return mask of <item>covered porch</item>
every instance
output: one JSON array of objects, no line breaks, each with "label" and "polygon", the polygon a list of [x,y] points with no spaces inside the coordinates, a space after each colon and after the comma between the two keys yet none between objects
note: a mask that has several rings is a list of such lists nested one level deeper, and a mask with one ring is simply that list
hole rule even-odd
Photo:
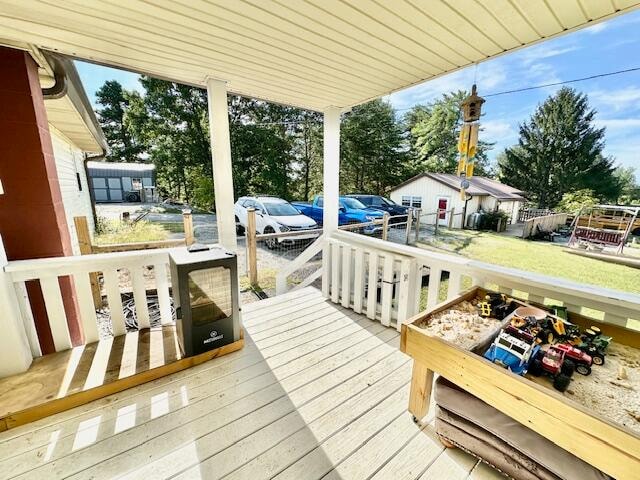
[{"label": "covered porch", "polygon": [[[636,8],[638,2],[435,2],[418,5],[414,2],[301,2],[285,5],[275,2],[126,3],[83,2],[62,5],[0,1],[0,36],[3,44],[27,51],[45,50],[207,88],[219,244],[237,251],[233,206],[234,197],[227,99],[228,92],[324,112],[324,214],[322,235],[295,260],[277,273],[277,297],[243,307],[244,348],[162,378],[147,377],[144,383],[65,411],[57,410],[15,424],[0,436],[0,473],[7,478],[177,478],[495,478],[499,474],[460,450],[446,450],[437,440],[432,422],[433,410],[415,424],[407,410],[412,372],[411,359],[399,351],[399,331],[412,317],[473,285],[486,286],[542,305],[552,301],[606,329],[615,338],[640,322],[640,295],[613,291],[390,243],[338,230],[340,143],[340,118],[354,105]],[[24,372],[43,351],[30,306],[29,281],[38,283],[54,348],[61,353],[75,346],[64,301],[76,301],[81,337],[86,345],[99,340],[90,275],[102,273],[114,336],[152,334],[146,306],[150,289],[157,294],[160,314],[159,352],[136,351],[135,361],[147,362],[143,371],[182,360],[162,333],[172,328],[167,250],[16,260],[0,254],[0,294],[5,334],[0,340],[0,357],[5,375]],[[140,331],[127,334],[117,276],[122,269],[130,272]],[[323,266],[300,285],[292,286],[287,279],[318,254]],[[622,467],[595,460],[595,465],[613,476],[640,466],[639,456],[630,454]],[[108,376],[108,352],[90,366],[101,383]],[[588,462],[593,460],[559,434],[558,444]],[[628,435],[623,446],[631,452],[640,440]],[[153,289],[144,282],[146,270],[153,270]],[[72,279],[71,290],[59,288],[64,279]],[[80,392],[96,385],[86,378]],[[320,280],[321,290],[307,286]]]}]

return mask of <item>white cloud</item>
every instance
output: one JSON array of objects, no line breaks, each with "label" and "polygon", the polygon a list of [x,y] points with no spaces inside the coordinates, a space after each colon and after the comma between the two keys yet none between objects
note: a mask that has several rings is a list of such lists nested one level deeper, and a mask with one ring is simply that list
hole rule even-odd
[{"label": "white cloud", "polygon": [[637,109],[640,102],[640,88],[632,86],[616,90],[598,90],[589,93],[589,97],[597,104],[599,110],[606,109],[611,109],[616,111],[633,109],[633,110]]},{"label": "white cloud", "polygon": [[500,120],[494,120],[492,121],[485,121],[481,122],[482,131],[481,136],[484,140],[501,143],[507,140],[513,139],[517,139],[517,131],[513,124]]},{"label": "white cloud", "polygon": [[583,32],[591,34],[596,34],[608,28],[608,24],[605,22],[601,22],[593,25],[584,29]]},{"label": "white cloud", "polygon": [[599,128],[606,127],[608,133],[617,133],[623,130],[636,129],[640,128],[640,118],[617,118],[613,119],[599,119],[595,120],[595,123]]},{"label": "white cloud", "polygon": [[550,46],[547,44],[540,44],[540,45],[527,48],[522,51],[522,61],[526,64],[530,64],[545,59],[561,55],[578,50],[579,46],[556,47]]}]

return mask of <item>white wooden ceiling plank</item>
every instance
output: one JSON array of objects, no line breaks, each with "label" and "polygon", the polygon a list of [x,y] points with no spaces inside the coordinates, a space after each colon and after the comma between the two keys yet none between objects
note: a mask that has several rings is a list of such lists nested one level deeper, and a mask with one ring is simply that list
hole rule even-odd
[{"label": "white wooden ceiling plank", "polygon": [[582,9],[578,0],[564,0],[560,1],[552,0],[548,1],[549,6],[553,11],[560,22],[565,29],[574,27],[589,20]]},{"label": "white wooden ceiling plank", "polygon": [[423,13],[439,24],[448,31],[450,35],[455,36],[474,46],[474,48],[482,53],[485,57],[499,53],[504,50],[485,33],[483,26],[474,25],[447,4],[440,0],[430,0],[429,2],[423,3],[412,0],[414,5],[419,6]]},{"label": "white wooden ceiling plank", "polygon": [[[236,72],[235,75],[251,76],[257,79],[261,78],[266,81],[277,81],[284,86],[295,89],[304,86],[311,88],[323,87],[325,91],[330,92],[338,98],[346,94],[349,98],[353,94],[365,94],[370,90],[363,90],[354,85],[351,89],[341,88],[341,83],[334,81],[321,82],[310,77],[301,76],[294,72],[289,72],[284,68],[276,69],[264,61],[260,62],[257,57],[248,61],[230,55],[223,50],[219,52],[209,49],[203,48],[196,44],[172,44],[164,36],[151,32],[146,33],[139,28],[134,28],[133,32],[128,32],[131,28],[119,23],[103,21],[93,15],[66,10],[60,14],[55,14],[48,12],[39,13],[35,8],[28,13],[32,19],[41,22],[46,18],[48,23],[62,29],[68,29],[76,32],[94,36],[107,42],[112,39],[122,42],[132,39],[137,48],[144,49],[154,55],[172,59],[197,68],[202,67],[218,70],[226,66],[228,72]],[[172,53],[174,45],[187,49],[178,54]],[[84,30],[77,30],[78,25],[84,25]],[[16,9],[19,15],[20,10]]]},{"label": "white wooden ceiling plank", "polygon": [[520,41],[522,45],[527,43],[536,41],[540,38],[539,34],[535,29],[509,0],[483,0],[482,4],[503,26],[511,31]]},{"label": "white wooden ceiling plank", "polygon": [[[402,42],[403,48],[426,61],[441,71],[447,71],[467,62],[459,54],[431,35],[423,28],[401,15],[397,8],[402,2],[396,1],[392,3],[387,0],[367,0],[351,4],[371,19],[387,27],[385,37],[377,40],[389,45],[398,42]],[[454,61],[454,57],[458,57],[458,61]]]},{"label": "white wooden ceiling plank", "polygon": [[590,19],[593,20],[601,18],[611,14],[615,12],[615,9],[610,0],[580,0],[582,5]]},{"label": "white wooden ceiling plank", "polygon": [[160,34],[165,34],[174,41],[186,40],[192,44],[197,43],[206,48],[207,44],[214,44],[230,51],[236,51],[263,59],[268,57],[274,64],[287,69],[292,65],[298,65],[298,72],[318,78],[329,78],[328,70],[332,72],[331,79],[339,78],[355,86],[368,86],[372,83],[382,87],[387,87],[393,83],[393,79],[371,79],[371,69],[356,70],[353,65],[348,66],[338,62],[320,58],[311,59],[308,52],[290,44],[285,48],[263,35],[258,38],[253,38],[245,33],[246,27],[242,29],[218,18],[208,22],[202,17],[198,18],[192,11],[175,4],[173,12],[180,12],[169,21],[166,16],[167,12],[159,7],[144,5],[137,2],[117,3],[102,2],[97,6],[88,7],[85,1],[67,0],[64,5],[73,5],[73,9],[82,12],[92,11],[107,20],[131,26],[136,25],[138,29],[155,30]]},{"label": "white wooden ceiling plank", "polygon": [[[392,34],[392,30],[361,14],[349,4],[345,4],[338,0],[324,0],[320,3],[313,5],[321,9],[321,13],[314,15],[313,20],[310,16],[300,15],[288,19],[278,16],[278,21],[284,21],[291,25],[296,25],[303,28],[308,36],[313,36],[317,38],[329,38],[340,39],[342,46],[347,49],[356,49],[360,56],[358,60],[365,61],[372,56],[384,56],[388,59],[386,68],[398,68],[411,75],[414,79],[421,78],[413,72],[417,70],[433,73],[441,71],[436,67],[420,57],[416,57],[407,46],[407,41]],[[272,15],[261,5],[270,5],[267,1],[257,1],[254,6],[261,9],[256,12],[248,11],[243,6],[247,4],[242,2],[242,9],[253,14]],[[300,9],[303,2],[295,2],[290,5]],[[347,38],[341,32],[349,32]],[[384,33],[391,33],[386,39]],[[421,48],[424,56],[427,52]],[[292,9],[285,9],[294,14]],[[282,9],[277,13],[285,13]],[[247,2],[253,0],[243,0]]]},{"label": "white wooden ceiling plank", "polygon": [[[261,2],[255,5],[238,1],[212,0],[203,6],[203,13],[214,12],[229,18],[241,24],[245,23],[269,32],[270,35],[278,36],[287,44],[302,42],[313,46],[314,55],[325,55],[331,57],[341,57],[353,64],[356,68],[368,65],[378,69],[381,75],[390,71],[406,80],[415,77],[408,69],[408,63],[381,49],[372,49],[371,45],[361,46],[352,40],[346,39],[342,33],[335,31],[330,35],[324,35],[310,30],[303,25],[293,23],[260,8]],[[199,0],[185,0],[188,7],[199,6],[204,2]]]},{"label": "white wooden ceiling plank", "polygon": [[547,7],[545,3],[541,1],[532,2],[531,0],[512,0],[517,9],[522,13],[535,28],[538,33],[544,37],[549,37],[563,30],[562,26],[551,10]]},{"label": "white wooden ceiling plank", "polygon": [[522,41],[516,36],[517,32],[512,31],[495,18],[489,10],[484,6],[484,2],[476,0],[446,0],[447,4],[456,11],[463,15],[466,20],[478,25],[482,25],[483,31],[503,50],[508,50],[517,46],[521,45]]},{"label": "white wooden ceiling plank", "polygon": [[[194,73],[187,69],[180,62],[160,62],[156,59],[142,58],[130,55],[130,50],[119,46],[105,51],[88,45],[85,40],[82,45],[68,40],[69,35],[54,29],[41,26],[36,33],[33,23],[25,20],[17,20],[4,17],[0,25],[0,36],[11,39],[29,38],[29,42],[40,47],[94,62],[141,73],[182,83],[205,87],[205,73],[198,72]],[[334,104],[329,96],[320,98],[313,95],[299,95],[286,89],[277,88],[247,79],[241,84],[230,83],[230,91],[237,94],[314,110],[321,110]],[[358,101],[357,95],[352,101],[354,103]]]}]

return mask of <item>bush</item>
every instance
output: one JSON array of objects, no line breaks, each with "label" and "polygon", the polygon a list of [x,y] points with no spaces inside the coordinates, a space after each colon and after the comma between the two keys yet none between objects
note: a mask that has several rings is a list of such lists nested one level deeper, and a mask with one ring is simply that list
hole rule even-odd
[{"label": "bush", "polygon": [[492,230],[497,231],[499,222],[500,222],[504,225],[506,225],[510,217],[510,215],[503,211],[499,210],[491,212],[485,212],[485,216],[483,221],[482,230]]}]

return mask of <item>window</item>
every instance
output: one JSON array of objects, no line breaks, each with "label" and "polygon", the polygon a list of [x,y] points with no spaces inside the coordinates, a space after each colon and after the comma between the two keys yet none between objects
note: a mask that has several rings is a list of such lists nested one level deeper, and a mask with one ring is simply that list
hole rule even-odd
[{"label": "window", "polygon": [[420,196],[402,196],[402,205],[408,207],[418,208],[422,208],[422,197]]},{"label": "window", "polygon": [[291,204],[283,202],[272,202],[270,203],[265,203],[264,205],[269,215],[278,216],[291,216],[300,215],[300,212],[291,205]]},{"label": "window", "polygon": [[323,206],[323,197],[318,197],[317,202],[317,207],[322,208]]},{"label": "window", "polygon": [[142,190],[142,182],[141,178],[132,178],[131,183],[132,181],[132,190]]},{"label": "window", "polygon": [[365,209],[366,207],[363,203],[356,199],[347,197],[341,200],[341,204],[346,205],[348,208],[353,209]]}]

